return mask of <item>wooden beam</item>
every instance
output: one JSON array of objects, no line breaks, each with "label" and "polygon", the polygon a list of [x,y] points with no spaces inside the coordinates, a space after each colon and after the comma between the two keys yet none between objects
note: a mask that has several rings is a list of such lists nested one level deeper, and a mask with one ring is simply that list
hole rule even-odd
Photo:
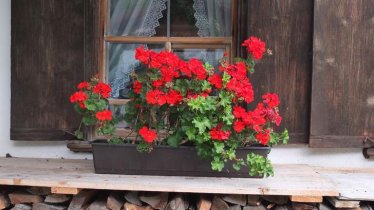
[{"label": "wooden beam", "polygon": [[75,195],[79,193],[82,190],[78,188],[62,187],[51,187],[51,192],[54,194],[68,194]]},{"label": "wooden beam", "polygon": [[291,201],[294,202],[312,203],[322,203],[323,199],[323,197],[321,196],[305,196],[295,195],[291,195],[290,198]]},{"label": "wooden beam", "polygon": [[232,40],[231,41],[231,37],[177,37],[150,37],[122,36],[106,36],[104,40],[108,42],[123,43],[163,43],[167,42],[183,44],[231,44]]},{"label": "wooden beam", "polygon": [[341,200],[336,197],[327,197],[327,200],[336,208],[356,208],[360,207],[360,201],[350,200]]}]

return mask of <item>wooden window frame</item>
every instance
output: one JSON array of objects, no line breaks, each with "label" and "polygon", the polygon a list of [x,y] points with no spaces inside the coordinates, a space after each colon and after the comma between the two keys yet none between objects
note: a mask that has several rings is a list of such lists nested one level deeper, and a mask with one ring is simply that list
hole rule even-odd
[{"label": "wooden window frame", "polygon": [[[100,45],[98,58],[99,76],[100,81],[107,81],[107,43],[124,43],[122,44],[130,43],[159,44],[171,43],[173,47],[172,49],[186,49],[190,48],[197,49],[225,49],[225,51],[229,53],[229,58],[230,62],[236,55],[237,51],[238,27],[238,0],[231,0],[231,13],[232,15],[231,20],[232,24],[231,35],[230,37],[149,37],[127,36],[116,36],[108,35],[109,17],[109,11],[108,6],[110,0],[100,0],[100,14],[99,27],[101,36],[99,40]],[[109,99],[109,104],[118,106],[126,104],[130,99]],[[130,130],[125,128],[117,128],[116,134],[120,136],[128,136]]]}]

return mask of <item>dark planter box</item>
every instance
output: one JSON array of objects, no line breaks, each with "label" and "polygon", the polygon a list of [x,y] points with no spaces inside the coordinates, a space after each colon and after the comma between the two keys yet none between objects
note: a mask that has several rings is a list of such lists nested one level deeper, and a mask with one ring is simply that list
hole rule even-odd
[{"label": "dark planter box", "polygon": [[[101,142],[93,142],[92,144],[95,172],[99,174],[114,174],[137,175],[150,175],[173,176],[189,176],[212,177],[221,177],[262,178],[249,176],[247,167],[242,167],[241,171],[236,171],[232,168],[232,164],[228,162],[222,172],[212,171],[210,161],[200,159],[197,155],[194,147],[189,147],[183,146],[176,148],[165,146],[156,146],[151,153],[141,153],[136,150],[136,145],[130,145],[126,144],[122,145],[113,145]],[[237,150],[237,157],[245,158],[248,153],[252,152],[266,157],[270,151],[269,147],[258,146],[258,147],[241,148]]]}]

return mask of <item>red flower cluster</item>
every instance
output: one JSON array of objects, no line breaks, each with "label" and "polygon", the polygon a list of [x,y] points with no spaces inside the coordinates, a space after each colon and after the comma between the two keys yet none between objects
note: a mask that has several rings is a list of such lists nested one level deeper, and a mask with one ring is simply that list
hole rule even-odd
[{"label": "red flower cluster", "polygon": [[177,91],[173,90],[170,90],[168,94],[167,94],[162,91],[155,89],[157,90],[152,90],[147,93],[146,96],[146,100],[148,104],[154,105],[158,104],[157,105],[161,106],[167,103],[167,104],[171,105],[175,105],[179,103],[183,100],[183,96]]},{"label": "red flower cluster", "polygon": [[96,118],[101,121],[111,121],[112,119],[112,112],[109,110],[102,110],[104,111],[100,111],[96,113]]},{"label": "red flower cluster", "polygon": [[108,84],[101,82],[100,82],[94,87],[93,92],[101,95],[101,97],[106,98],[108,98],[109,97],[112,90],[110,86]]},{"label": "red flower cluster", "polygon": [[144,64],[148,65],[149,68],[154,69],[158,69],[161,74],[161,79],[154,84],[155,88],[157,88],[163,84],[170,82],[174,79],[178,78],[182,75],[186,76],[190,78],[193,76],[200,80],[205,80],[207,76],[207,73],[203,65],[200,61],[196,59],[192,59],[188,62],[181,60],[175,53],[163,51],[159,52],[155,52],[150,50],[146,50],[143,46],[138,48],[137,47],[135,54],[135,58]]},{"label": "red flower cluster", "polygon": [[86,93],[82,91],[78,91],[76,92],[70,96],[70,102],[72,103],[79,102],[77,103],[82,102],[83,102],[87,100],[88,97]]},{"label": "red flower cluster", "polygon": [[136,94],[140,94],[141,90],[142,90],[142,83],[141,83],[137,80],[135,80],[133,84],[133,90]]},{"label": "red flower cluster", "polygon": [[226,89],[234,92],[237,99],[242,99],[247,103],[251,103],[254,99],[254,94],[253,90],[252,85],[249,81],[249,79],[247,76],[247,70],[245,64],[246,63],[240,62],[237,63],[232,65],[223,66],[219,69],[226,72],[232,77],[226,85]]},{"label": "red flower cluster", "polygon": [[85,81],[84,81],[80,83],[79,83],[77,87],[78,89],[83,90],[88,90],[89,88],[89,83]]},{"label": "red flower cluster", "polygon": [[218,75],[219,74],[215,74],[211,76],[208,79],[209,83],[213,86],[215,86],[217,89],[221,89],[223,87],[222,76]]},{"label": "red flower cluster", "polygon": [[139,130],[140,137],[141,136],[146,142],[151,143],[156,139],[157,135],[155,131],[153,130],[148,129],[148,127],[144,126]]},{"label": "red flower cluster", "polygon": [[269,143],[270,137],[270,132],[268,129],[263,132],[262,131],[256,134],[255,136],[258,141],[263,145],[267,145],[268,141]]},{"label": "red flower cluster", "polygon": [[227,140],[228,140],[230,136],[231,132],[229,131],[224,131],[221,129],[221,125],[218,125],[218,126],[214,128],[210,131],[210,135],[213,141],[214,140],[220,141]]},{"label": "red flower cluster", "polygon": [[252,54],[253,58],[256,60],[258,60],[262,58],[264,53],[266,49],[266,47],[265,42],[264,42],[258,38],[253,36],[251,36],[251,37],[244,41],[245,42],[241,45],[247,47],[247,49],[248,53]]},{"label": "red flower cluster", "polygon": [[261,97],[265,100],[263,102],[268,105],[269,108],[273,108],[279,106],[280,103],[279,98],[277,94],[269,93],[266,94]]}]

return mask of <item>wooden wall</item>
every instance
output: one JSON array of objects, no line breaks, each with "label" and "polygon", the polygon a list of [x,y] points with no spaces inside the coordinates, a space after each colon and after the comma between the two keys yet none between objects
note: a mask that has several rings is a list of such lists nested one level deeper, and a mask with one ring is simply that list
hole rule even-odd
[{"label": "wooden wall", "polygon": [[[283,126],[288,128],[293,143],[309,143],[314,147],[363,147],[374,146],[368,139],[374,139],[374,49],[374,2],[370,0],[342,0],[336,1],[316,0],[238,0],[239,43],[251,35],[257,36],[267,42],[267,47],[273,51],[273,55],[265,58],[257,67],[256,72],[251,79],[258,97],[267,92],[278,92],[282,103],[280,111],[284,117]],[[71,138],[63,130],[73,130],[78,124],[78,116],[74,115],[72,107],[67,100],[76,83],[91,76],[98,71],[101,62],[98,58],[99,49],[102,45],[99,16],[99,0],[12,0],[12,139],[62,139]],[[242,47],[237,53],[245,56]]]},{"label": "wooden wall", "polygon": [[18,140],[42,140],[65,139],[74,138],[65,131],[72,132],[79,124],[80,117],[76,115],[68,99],[74,89],[77,83],[92,75],[92,70],[98,61],[95,52],[95,25],[93,12],[94,1],[88,0],[12,0],[12,24],[12,38],[11,63],[12,67],[11,89],[12,93],[11,104],[11,139]]}]

